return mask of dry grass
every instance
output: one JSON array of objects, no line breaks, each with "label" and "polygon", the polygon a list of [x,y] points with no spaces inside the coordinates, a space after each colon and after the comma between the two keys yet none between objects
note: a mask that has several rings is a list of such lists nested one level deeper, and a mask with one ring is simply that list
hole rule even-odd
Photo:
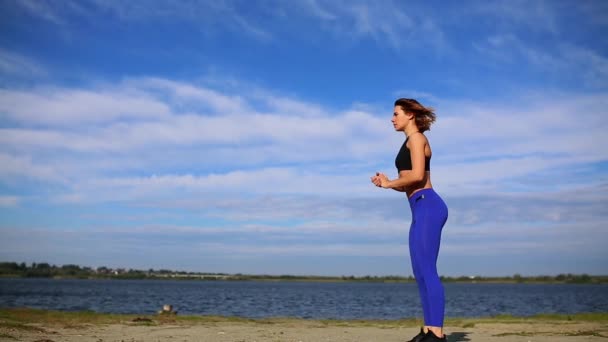
[{"label": "dry grass", "polygon": [[[144,315],[99,313],[91,311],[68,312],[27,308],[5,308],[0,310],[0,327],[15,329],[41,329],[29,324],[39,323],[45,326],[60,326],[64,328],[78,328],[86,325],[113,324],[146,325],[161,325],[166,323],[182,325],[224,323],[286,324],[306,322],[309,326],[329,326],[362,327],[372,326],[377,327],[413,327],[420,326],[422,321],[418,319],[384,320],[339,320],[329,319],[315,320],[292,318],[273,318],[255,319],[235,317],[189,315],[191,316],[169,315]],[[480,318],[448,318],[444,321],[446,326],[468,328],[480,323],[549,323],[604,322],[608,323],[608,313],[585,313],[572,315],[545,314],[528,317],[517,317],[508,315]]]}]

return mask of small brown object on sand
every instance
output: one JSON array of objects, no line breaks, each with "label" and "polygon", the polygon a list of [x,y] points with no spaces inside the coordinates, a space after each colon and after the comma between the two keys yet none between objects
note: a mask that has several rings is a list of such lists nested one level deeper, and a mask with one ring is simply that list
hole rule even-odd
[{"label": "small brown object on sand", "polygon": [[148,318],[142,317],[137,317],[133,319],[132,322],[152,322],[152,320]]}]

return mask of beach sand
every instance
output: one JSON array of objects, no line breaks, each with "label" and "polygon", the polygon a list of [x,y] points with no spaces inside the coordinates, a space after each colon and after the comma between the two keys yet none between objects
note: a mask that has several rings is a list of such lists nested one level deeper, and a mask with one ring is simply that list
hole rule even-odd
[{"label": "beach sand", "polygon": [[[277,319],[255,320],[216,317],[212,318],[183,318],[179,317],[171,318],[155,316],[112,315],[110,320],[73,317],[58,317],[57,313],[49,312],[44,316],[36,315],[26,318],[12,313],[2,308],[0,318],[0,341],[56,342],[63,341],[119,342],[192,341],[236,342],[269,341],[317,342],[328,341],[344,342],[349,341],[367,341],[400,342],[407,341],[419,331],[416,321],[324,321],[297,319]],[[608,341],[608,321],[604,319],[539,319],[495,318],[493,319],[478,319],[454,320],[450,324],[446,324],[445,331],[450,342],[465,341],[493,341],[502,342],[529,341],[533,342],[552,341]]]}]

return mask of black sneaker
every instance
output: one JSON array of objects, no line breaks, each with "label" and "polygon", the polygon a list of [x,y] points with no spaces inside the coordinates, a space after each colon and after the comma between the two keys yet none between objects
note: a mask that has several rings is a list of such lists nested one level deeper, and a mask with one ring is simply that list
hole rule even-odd
[{"label": "black sneaker", "polygon": [[414,338],[407,342],[420,342],[425,336],[425,334],[422,327],[421,326],[420,332],[419,334],[414,337]]},{"label": "black sneaker", "polygon": [[442,338],[437,337],[430,329],[426,334],[419,342],[447,342],[447,338],[445,334],[444,335]]}]

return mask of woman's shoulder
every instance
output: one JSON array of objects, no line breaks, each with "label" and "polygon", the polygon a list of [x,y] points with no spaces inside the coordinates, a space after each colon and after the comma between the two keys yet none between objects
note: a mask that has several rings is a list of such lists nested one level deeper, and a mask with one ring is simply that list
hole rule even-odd
[{"label": "woman's shoulder", "polygon": [[421,132],[417,132],[408,137],[409,140],[415,143],[428,143],[428,139],[425,134]]}]

